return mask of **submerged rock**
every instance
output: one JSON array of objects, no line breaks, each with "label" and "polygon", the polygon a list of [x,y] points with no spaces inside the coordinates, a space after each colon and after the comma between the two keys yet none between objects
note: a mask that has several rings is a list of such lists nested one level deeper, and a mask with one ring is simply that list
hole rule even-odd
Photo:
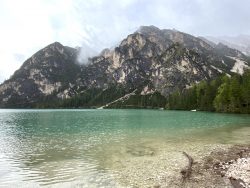
[{"label": "submerged rock", "polygon": [[128,147],[126,151],[128,153],[134,156],[140,157],[141,156],[153,156],[155,153],[155,149],[150,147],[143,146],[140,146],[136,147]]}]

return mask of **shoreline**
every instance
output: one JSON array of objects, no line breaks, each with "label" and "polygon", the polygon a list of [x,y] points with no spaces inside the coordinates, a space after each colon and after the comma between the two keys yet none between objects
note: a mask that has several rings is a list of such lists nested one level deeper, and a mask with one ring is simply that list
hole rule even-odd
[{"label": "shoreline", "polygon": [[[183,154],[186,158],[186,166],[180,170],[181,178],[173,179],[170,184],[167,185],[170,187],[221,187],[246,188],[250,188],[250,145],[237,145],[232,146],[225,150],[213,151],[208,155],[204,157],[201,161],[197,160],[190,155],[184,151]],[[153,187],[164,187],[166,186],[158,184]]]},{"label": "shoreline", "polygon": [[115,177],[117,182],[121,187],[141,187],[164,188],[168,187],[175,188],[179,188],[190,187],[194,188],[207,187],[215,187],[213,188],[221,187],[244,188],[250,187],[250,145],[237,144],[233,145],[204,145],[204,148],[200,150],[199,147],[194,145],[188,148],[188,144],[184,144],[182,148],[186,148],[186,151],[181,151],[178,145],[176,145],[176,149],[172,148],[168,151],[164,147],[161,151],[153,150],[151,145],[146,146],[127,151],[133,156],[124,158],[124,160],[112,159],[108,162],[112,163],[112,170],[119,171],[119,175]]},{"label": "shoreline", "polygon": [[[199,184],[199,176],[203,176],[201,183],[205,185],[207,183],[215,187],[219,186],[223,187],[224,186],[231,186],[235,188],[244,188],[250,187],[250,145],[234,145],[227,150],[223,151],[212,152],[210,155],[205,157],[203,163],[199,163],[195,164],[191,167],[191,173],[190,178],[186,180],[186,186],[192,185]],[[215,185],[211,184],[214,181]],[[215,182],[219,183],[217,186]]]}]

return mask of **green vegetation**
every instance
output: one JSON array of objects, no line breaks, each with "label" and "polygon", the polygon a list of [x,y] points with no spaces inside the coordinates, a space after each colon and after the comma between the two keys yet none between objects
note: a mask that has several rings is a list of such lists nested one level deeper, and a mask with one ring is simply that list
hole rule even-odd
[{"label": "green vegetation", "polygon": [[[95,108],[103,106],[120,98],[135,90],[131,88],[128,92],[122,85],[113,85],[108,88],[104,90],[102,89],[88,89],[81,93],[71,98],[66,99],[62,100],[55,97],[45,97],[38,101],[42,101],[40,103],[36,103],[33,107],[38,108]],[[164,108],[166,104],[166,98],[156,91],[155,93],[146,95],[140,95],[140,93],[136,93],[128,98],[114,103],[109,105],[107,108]]]},{"label": "green vegetation", "polygon": [[166,104],[166,98],[159,93],[158,92],[154,92],[156,93],[145,95],[140,95],[138,94],[130,96],[127,100],[117,102],[109,106],[108,108],[164,108]]},{"label": "green vegetation", "polygon": [[[242,75],[235,74],[231,77],[224,75],[213,80],[207,81],[202,81],[198,84],[194,84],[191,88],[182,90],[177,90],[171,94],[167,98],[156,92],[146,95],[140,95],[140,87],[135,94],[126,99],[120,100],[111,104],[106,108],[164,108],[172,110],[189,110],[196,109],[202,111],[210,111],[236,113],[250,113],[250,69]],[[103,106],[124,96],[129,93],[133,92],[134,88],[129,89],[124,87],[123,85],[118,85],[114,84],[106,89],[95,88],[83,90],[81,93],[73,97],[66,99],[58,99],[55,94],[45,97],[36,99],[40,102],[27,103],[24,101],[20,106],[24,108],[95,108]]]},{"label": "green vegetation", "polygon": [[210,81],[203,81],[199,83],[188,89],[181,91],[176,91],[169,96],[167,100],[166,109],[185,110],[190,110],[195,109],[203,111],[231,112],[234,113],[250,113],[250,69],[242,75],[235,74],[231,77],[224,75],[214,80]]},{"label": "green vegetation", "polygon": [[125,95],[125,89],[120,86],[114,85],[104,90],[95,88],[85,90],[79,94],[73,97],[61,100],[54,96],[53,98],[49,97],[50,98],[46,97],[41,100],[42,102],[39,103],[34,106],[37,108],[92,108],[102,106],[116,99]]}]

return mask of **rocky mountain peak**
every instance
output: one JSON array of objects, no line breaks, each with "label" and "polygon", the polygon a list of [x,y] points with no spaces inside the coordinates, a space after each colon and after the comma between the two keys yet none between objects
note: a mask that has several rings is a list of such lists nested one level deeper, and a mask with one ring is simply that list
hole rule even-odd
[{"label": "rocky mountain peak", "polygon": [[43,49],[43,51],[48,53],[53,52],[58,52],[62,54],[63,54],[64,50],[64,47],[61,43],[57,42],[53,42],[55,43],[52,43],[47,46]]},{"label": "rocky mountain peak", "polygon": [[138,30],[136,32],[140,33],[144,35],[156,35],[161,33],[161,30],[157,27],[152,25],[150,26],[140,26]]},{"label": "rocky mountain peak", "polygon": [[90,58],[87,64],[82,65],[76,64],[76,58],[79,50],[65,46],[57,42],[51,44],[39,51],[30,58],[26,60],[20,69],[16,71],[14,75],[0,86],[0,106],[5,106],[18,105],[18,101],[22,101],[22,106],[30,103],[34,104],[48,97],[58,100],[78,96],[84,95],[86,100],[98,101],[104,92],[112,88],[112,96],[121,97],[122,94],[130,93],[136,90],[138,95],[145,95],[157,92],[164,96],[168,96],[172,92],[178,89],[184,89],[189,87],[194,83],[214,78],[223,73],[230,75],[233,71],[242,73],[248,66],[247,58],[239,52],[225,46],[221,45],[212,46],[201,39],[179,31],[174,30],[160,29],[154,26],[142,26],[139,30],[129,35],[114,49],[105,49],[97,56]]},{"label": "rocky mountain peak", "polygon": [[56,47],[63,48],[63,46],[60,42],[56,41],[52,43],[45,47],[46,48],[52,48]]},{"label": "rocky mountain peak", "polygon": [[197,37],[195,37],[189,34],[181,32],[175,29],[162,29],[162,30],[154,26],[141,26],[137,32],[147,37],[147,39],[154,43],[158,44],[162,49],[166,49],[167,48],[174,43],[179,43],[185,47],[189,48],[201,53],[205,50],[209,50],[212,51],[213,47],[205,41]]},{"label": "rocky mountain peak", "polygon": [[42,97],[50,95],[54,92],[58,92],[62,87],[68,87],[69,83],[76,79],[76,77],[79,72],[79,66],[75,62],[77,54],[76,50],[72,48],[64,46],[58,42],[56,42],[47,46],[36,53],[30,58],[26,60],[20,68],[20,69],[15,72],[12,77],[1,85],[0,86],[0,95],[2,99],[12,105],[12,101],[18,98],[20,104],[38,101]]},{"label": "rocky mountain peak", "polygon": [[136,34],[132,34],[128,36],[125,40],[121,42],[120,46],[129,45],[136,45],[137,47],[145,45],[146,41],[146,38],[144,37],[145,36],[139,33],[134,33]]}]

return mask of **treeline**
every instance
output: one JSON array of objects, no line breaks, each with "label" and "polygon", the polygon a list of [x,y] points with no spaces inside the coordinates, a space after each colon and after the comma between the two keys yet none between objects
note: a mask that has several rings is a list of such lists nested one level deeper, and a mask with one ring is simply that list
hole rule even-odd
[{"label": "treeline", "polygon": [[181,91],[176,91],[167,98],[166,109],[185,110],[190,110],[195,109],[203,111],[231,112],[234,113],[250,113],[250,70],[247,70],[243,75],[235,74],[230,77],[226,75],[219,77],[214,80],[210,81],[203,81],[195,85],[188,89]]},{"label": "treeline", "polygon": [[47,97],[43,98],[40,102],[35,104],[35,108],[94,108],[102,106],[108,103],[113,101],[113,100],[121,97],[125,95],[126,94],[125,90],[122,86],[118,85],[113,85],[108,88],[104,90],[103,89],[91,88],[93,89],[88,89],[77,95],[67,99],[58,99],[57,97],[53,96],[53,98]]},{"label": "treeline", "polygon": [[164,108],[166,104],[166,98],[163,96],[158,92],[153,92],[155,93],[145,95],[141,95],[138,93],[129,97],[127,100],[123,100],[112,104],[107,107],[110,108],[134,108],[132,109],[138,108],[136,109],[141,108],[145,109],[147,108],[151,109],[158,108],[156,109],[163,108]]},{"label": "treeline", "polygon": [[[107,108],[164,108],[172,110],[191,110],[196,109],[202,111],[233,112],[231,113],[250,113],[250,69],[242,75],[235,74],[231,77],[224,75],[213,80],[207,81],[203,81],[198,84],[193,85],[190,89],[178,90],[174,92],[166,98],[157,92],[147,95],[140,95],[139,90],[135,95],[130,96],[127,100],[122,100],[112,104]],[[50,97],[50,96],[43,98],[40,102],[35,104],[32,108],[96,108],[107,104],[133,91],[134,89],[129,90],[121,85],[113,85],[104,90],[102,89],[89,89],[71,98],[62,100],[55,97]]]},{"label": "treeline", "polygon": [[[105,105],[118,99],[124,96],[129,93],[133,92],[136,89],[132,89],[128,90],[121,85],[114,85],[104,90],[102,89],[89,89],[73,97],[66,99],[58,99],[56,96],[52,97],[48,96],[41,99],[39,103],[35,103],[34,108],[97,108],[101,106],[105,106]],[[166,98],[160,94],[161,93],[156,92],[152,94],[144,95],[140,95],[139,91],[141,91],[140,89],[134,94],[136,95],[131,95],[128,99],[115,102],[116,103],[110,104],[107,108],[164,108],[166,104]]]}]

